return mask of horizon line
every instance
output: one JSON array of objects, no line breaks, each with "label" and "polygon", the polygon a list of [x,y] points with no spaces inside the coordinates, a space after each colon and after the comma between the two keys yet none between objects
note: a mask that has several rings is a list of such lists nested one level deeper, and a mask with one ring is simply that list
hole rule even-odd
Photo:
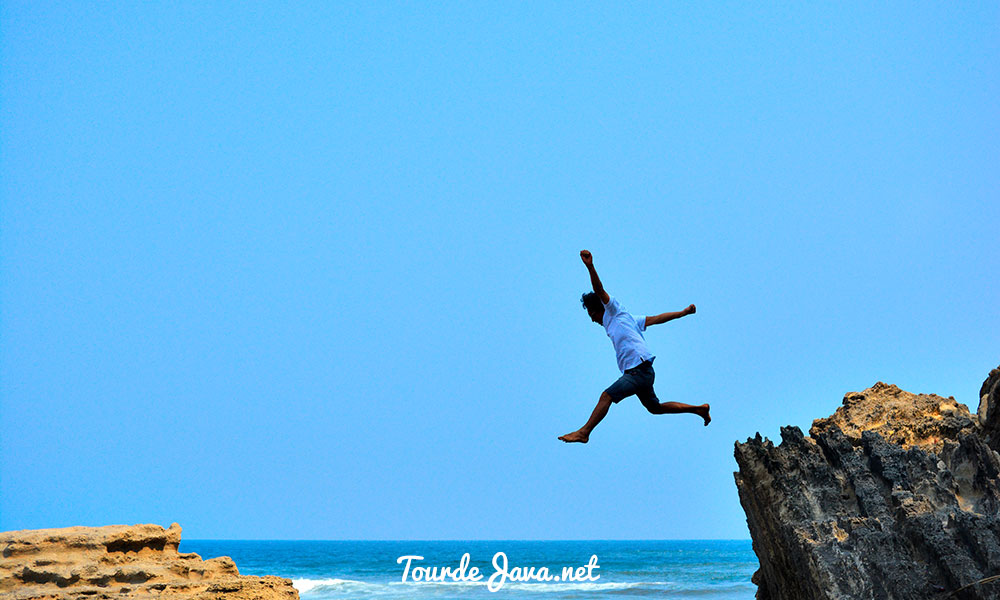
[{"label": "horizon line", "polygon": [[199,541],[220,542],[225,541],[238,542],[249,541],[264,542],[268,541],[281,542],[422,542],[658,542],[699,541],[703,542],[714,541],[753,541],[749,536],[745,538],[611,538],[589,539],[541,539],[537,538],[479,539],[446,538],[434,539],[376,539],[354,538],[321,539],[317,538],[199,538],[182,539],[181,544],[185,541]]}]

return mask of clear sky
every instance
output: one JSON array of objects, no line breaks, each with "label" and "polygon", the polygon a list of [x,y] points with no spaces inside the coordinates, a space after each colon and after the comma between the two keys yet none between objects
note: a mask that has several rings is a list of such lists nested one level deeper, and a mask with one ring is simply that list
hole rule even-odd
[{"label": "clear sky", "polygon": [[[975,409],[981,380],[1000,363],[997,224],[1000,220],[1000,6],[996,3],[852,3],[800,7],[753,3],[316,3],[299,6],[257,4],[6,2],[0,12],[0,529],[180,521],[186,538],[305,539],[577,539],[749,537],[732,476],[734,442],[829,415],[844,395],[883,380],[911,391],[951,395]],[[660,399],[712,404],[715,421],[707,429],[692,415],[651,416],[634,397],[615,406],[584,447],[555,439],[583,424],[601,392],[619,376],[611,343],[578,302],[590,284],[578,251],[589,248],[607,289],[638,316],[698,305],[697,315],[648,329]]]}]

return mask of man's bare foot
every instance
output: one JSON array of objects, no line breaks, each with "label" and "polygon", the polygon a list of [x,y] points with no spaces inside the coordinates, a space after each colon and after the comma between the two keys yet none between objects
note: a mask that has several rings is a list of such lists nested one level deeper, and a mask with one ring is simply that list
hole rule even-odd
[{"label": "man's bare foot", "polygon": [[573,432],[559,437],[558,439],[568,443],[576,442],[583,443],[587,443],[589,440],[589,435],[578,430]]},{"label": "man's bare foot", "polygon": [[708,426],[712,419],[710,415],[710,405],[706,403],[698,406],[695,412],[704,419],[704,426]]}]

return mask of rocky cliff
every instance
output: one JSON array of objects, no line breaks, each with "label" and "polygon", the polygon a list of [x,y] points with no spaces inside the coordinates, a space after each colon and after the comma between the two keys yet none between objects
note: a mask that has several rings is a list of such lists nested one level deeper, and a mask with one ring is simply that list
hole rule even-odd
[{"label": "rocky cliff", "polygon": [[865,600],[1000,599],[1000,563],[1000,442],[1000,369],[995,369],[983,385],[978,416],[952,398],[909,393],[881,382],[863,392],[846,394],[841,407],[830,417],[816,420],[806,437],[798,427],[782,427],[780,446],[758,436],[736,445],[735,454],[740,470],[734,476],[761,567],[754,576],[758,600]]},{"label": "rocky cliff", "polygon": [[182,527],[175,523],[168,529],[155,525],[87,527],[0,532],[0,597],[12,600],[42,599],[65,600],[156,597],[165,600],[197,599],[210,600],[297,600],[298,594],[290,580],[273,576],[257,577],[240,575],[234,562],[228,556],[203,560],[196,553],[178,553]]},{"label": "rocky cliff", "polygon": [[992,370],[980,389],[980,403],[978,411],[978,418],[983,430],[983,436],[992,449],[1000,452],[1000,368]]}]

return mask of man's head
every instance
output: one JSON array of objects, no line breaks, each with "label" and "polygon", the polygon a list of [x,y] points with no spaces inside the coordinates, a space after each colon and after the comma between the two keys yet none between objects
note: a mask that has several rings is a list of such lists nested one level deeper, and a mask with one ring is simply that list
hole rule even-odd
[{"label": "man's head", "polygon": [[602,302],[597,293],[593,292],[582,294],[581,301],[591,318],[593,322],[603,325],[604,307]]}]

